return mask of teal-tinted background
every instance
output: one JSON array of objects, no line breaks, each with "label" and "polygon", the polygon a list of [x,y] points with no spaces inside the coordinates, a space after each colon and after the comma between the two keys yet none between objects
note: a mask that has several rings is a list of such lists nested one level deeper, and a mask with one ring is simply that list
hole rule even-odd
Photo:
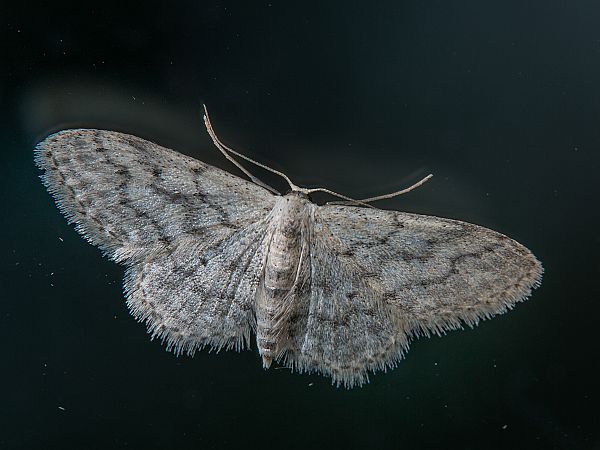
[{"label": "teal-tinted background", "polygon": [[[60,2],[7,1],[0,4],[0,144],[1,152],[0,183],[0,333],[1,369],[0,449],[211,449],[216,448],[600,449],[598,367],[600,246],[598,213],[600,129],[600,3],[580,0],[480,1],[287,2],[274,0],[262,2]],[[400,189],[432,171],[436,177],[416,191],[377,206],[460,219],[497,229],[528,246],[545,263],[545,279],[531,300],[475,329],[417,341],[397,369],[373,376],[370,385],[349,391],[330,386],[329,379],[261,368],[256,351],[209,353],[177,358],[147,338],[144,327],[128,315],[121,289],[122,268],[107,260],[68,226],[42,185],[32,159],[32,146],[48,133],[67,127],[109,128],[141,136],[236,173],[212,146],[201,122],[201,102],[208,104],[216,130],[226,143],[286,173],[299,185],[324,186],[358,198]],[[279,180],[257,170],[256,174],[282,188]]]}]

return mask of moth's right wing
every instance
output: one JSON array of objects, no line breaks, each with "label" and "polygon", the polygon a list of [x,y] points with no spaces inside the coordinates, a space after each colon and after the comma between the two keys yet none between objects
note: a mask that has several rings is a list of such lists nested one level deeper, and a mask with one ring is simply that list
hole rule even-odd
[{"label": "moth's right wing", "polygon": [[399,314],[416,322],[426,331],[439,332],[459,326],[462,322],[473,326],[480,320],[504,312],[530,295],[533,288],[539,285],[542,273],[542,265],[527,248],[507,236],[482,226],[450,219],[394,211],[335,205],[328,205],[315,210],[315,222],[323,228],[322,236],[343,261],[351,262],[362,269],[360,276],[378,291],[388,305]]},{"label": "moth's right wing", "polygon": [[74,129],[59,132],[50,136],[36,146],[35,155],[36,164],[45,172],[42,176],[44,183],[69,221],[75,223],[78,231],[117,262],[139,259],[150,253],[173,247],[176,240],[186,236],[203,240],[223,239],[267,216],[274,204],[275,197],[265,189],[222,170],[137,137],[116,132],[91,129]]},{"label": "moth's right wing", "polygon": [[459,221],[405,213],[347,206],[327,205],[314,208],[313,232],[310,238],[311,252],[311,290],[304,302],[308,303],[308,318],[303,334],[298,334],[288,357],[290,365],[301,371],[318,371],[332,376],[334,383],[350,387],[367,381],[369,372],[396,365],[407,349],[411,336],[443,332],[466,324],[475,325],[479,320],[504,312],[516,303],[525,299],[540,282],[542,270],[541,265],[529,250],[508,237],[483,227]]}]

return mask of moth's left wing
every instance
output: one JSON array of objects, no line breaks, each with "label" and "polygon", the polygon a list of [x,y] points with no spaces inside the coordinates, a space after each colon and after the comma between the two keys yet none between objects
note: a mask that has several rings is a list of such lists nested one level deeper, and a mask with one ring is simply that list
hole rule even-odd
[{"label": "moth's left wing", "polygon": [[215,349],[228,348],[242,349],[249,346],[251,330],[256,329],[254,306],[255,293],[263,273],[270,232],[267,218],[227,235],[202,240],[184,236],[176,240],[171,248],[149,255],[129,266],[126,273],[125,290],[129,309],[136,318],[147,323],[149,333],[165,341],[168,349],[181,353],[193,354],[197,349],[207,346]]},{"label": "moth's left wing", "polygon": [[37,165],[45,171],[42,177],[45,185],[55,198],[60,209],[87,239],[117,261],[143,258],[147,254],[172,247],[175,240],[184,236],[205,240],[229,235],[264,218],[274,205],[275,197],[264,188],[215,167],[134,136],[111,131],[92,129],[73,129],[59,132],[48,137],[36,146],[35,156]]}]

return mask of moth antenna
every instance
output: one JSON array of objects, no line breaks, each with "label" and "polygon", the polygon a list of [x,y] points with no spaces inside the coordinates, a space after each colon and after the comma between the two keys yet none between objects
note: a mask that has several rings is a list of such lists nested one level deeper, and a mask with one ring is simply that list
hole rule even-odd
[{"label": "moth antenna", "polygon": [[387,194],[381,195],[359,200],[362,202],[366,202],[366,203],[379,200],[391,198],[408,193],[409,192],[424,184],[426,182],[433,177],[433,174],[430,174],[425,177],[416,183],[402,190]]},{"label": "moth antenna", "polygon": [[420,186],[433,177],[433,174],[429,174],[418,182],[405,189],[391,193],[364,199],[357,200],[349,198],[337,193],[321,188],[308,190],[311,192],[318,191],[326,192],[339,197],[347,201],[344,202],[329,202],[326,204],[342,204],[353,203],[371,207],[373,208],[373,206],[368,204],[370,202],[385,199],[391,198],[407,193]]},{"label": "moth antenna", "polygon": [[212,127],[206,105],[203,103],[204,113],[204,121],[208,132],[217,148],[221,151],[226,158],[234,164],[255,183],[280,196],[280,193],[256,178],[230,155],[228,154],[230,153],[250,162],[255,165],[282,177],[286,180],[292,190],[297,191],[303,191],[303,189],[295,185],[284,173],[269,167],[250,158],[236,151],[222,143],[216,135]]},{"label": "moth antenna", "polygon": [[341,194],[335,192],[325,188],[314,188],[310,189],[303,189],[302,192],[309,194],[315,192],[324,192],[342,199],[347,202],[329,202],[326,204],[346,203],[357,204],[371,208],[375,208],[371,205],[370,205],[363,200],[357,200]]},{"label": "moth antenna", "polygon": [[[430,174],[418,182],[407,188],[396,192],[391,193],[359,200],[340,194],[325,188],[315,188],[309,189],[296,186],[287,175],[279,171],[254,160],[236,151],[222,143],[215,133],[211,123],[207,108],[203,103],[204,114],[203,119],[208,132],[214,143],[224,156],[249,177],[251,181],[277,195],[281,195],[278,191],[260,180],[253,175],[231,156],[230,153],[268,171],[280,176],[286,180],[292,190],[308,194],[315,192],[324,192],[342,199],[348,202],[372,208],[375,208],[367,203],[374,201],[391,198],[404,194],[420,186],[431,178],[434,175]],[[336,203],[332,201],[330,204]]]}]

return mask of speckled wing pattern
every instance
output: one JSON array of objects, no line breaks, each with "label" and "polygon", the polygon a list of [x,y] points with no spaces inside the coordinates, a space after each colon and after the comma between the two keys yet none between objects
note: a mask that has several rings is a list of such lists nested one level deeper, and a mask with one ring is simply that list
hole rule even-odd
[{"label": "speckled wing pattern", "polygon": [[362,384],[368,380],[368,372],[393,367],[403,356],[412,337],[442,333],[467,325],[474,326],[481,320],[503,313],[528,297],[541,280],[542,266],[528,249],[504,235],[483,227],[455,220],[391,211],[349,206],[327,205],[315,209],[312,242],[312,287],[307,300],[309,307],[307,330],[302,340],[295,342],[294,361],[287,364],[302,370],[328,373],[336,383],[347,385]]},{"label": "speckled wing pattern", "polygon": [[193,354],[200,347],[243,349],[250,346],[253,332],[265,367],[274,359],[300,372],[317,372],[330,376],[335,384],[350,387],[366,383],[370,372],[396,366],[414,337],[442,333],[504,312],[528,297],[541,280],[542,266],[528,249],[511,239],[487,228],[455,220],[354,206],[312,204],[301,191],[278,197],[262,187],[194,159],[133,136],[110,131],[80,129],[63,131],[50,136],[36,146],[36,162],[43,171],[42,179],[64,213],[77,230],[112,259],[126,265],[125,290],[131,314],[146,323],[152,336],[162,338],[173,352]]},{"label": "speckled wing pattern", "polygon": [[252,301],[263,263],[265,247],[260,245],[267,228],[266,219],[274,203],[273,195],[261,187],[219,169],[134,136],[108,131],[89,129],[59,131],[43,141],[36,147],[36,162],[45,172],[42,178],[63,213],[91,243],[98,246],[111,258],[127,265],[125,286],[130,310],[138,319],[146,321],[152,335],[162,338],[176,351],[192,351],[203,346],[239,348],[249,337],[252,327]]}]

